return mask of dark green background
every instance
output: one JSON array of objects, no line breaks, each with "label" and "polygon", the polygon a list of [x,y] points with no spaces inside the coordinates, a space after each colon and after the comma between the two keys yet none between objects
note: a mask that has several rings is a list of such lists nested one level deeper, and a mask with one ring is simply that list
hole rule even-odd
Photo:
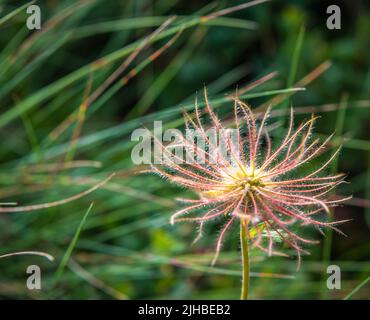
[{"label": "dark green background", "polygon": [[[93,88],[97,88],[123,61],[121,48],[133,46],[169,16],[177,15],[174,25],[180,26],[200,14],[206,14],[242,3],[238,1],[203,2],[199,1],[99,1],[87,2],[69,11],[68,7],[78,1],[37,1],[41,7],[43,28],[38,34],[25,28],[25,9],[0,25],[0,202],[14,201],[21,205],[54,201],[80,192],[114,172],[118,175],[103,188],[84,198],[63,206],[29,213],[0,214],[0,254],[26,250],[47,251],[58,259],[53,263],[39,257],[25,256],[0,259],[0,298],[71,298],[75,299],[146,298],[197,298],[238,299],[240,276],[239,247],[237,229],[233,230],[225,243],[218,266],[210,268],[218,226],[208,228],[204,239],[196,246],[189,246],[196,233],[193,225],[168,226],[168,218],[179,206],[172,200],[184,191],[153,176],[132,174],[129,138],[132,130],[143,125],[150,126],[152,120],[174,121],[181,128],[181,108],[192,103],[196,93],[208,86],[211,99],[221,97],[272,71],[278,71],[278,76],[253,92],[286,88],[300,29],[304,26],[305,31],[294,80],[298,81],[323,62],[331,60],[331,68],[283,104],[273,106],[277,110],[292,102],[294,107],[313,106],[322,117],[316,125],[316,132],[326,135],[338,128],[338,119],[344,115],[344,125],[335,142],[345,144],[338,161],[338,171],[347,173],[350,184],[343,187],[341,193],[354,195],[355,201],[335,210],[337,219],[354,219],[341,227],[348,237],[335,234],[331,248],[333,262],[323,261],[323,245],[310,247],[311,255],[304,258],[301,271],[295,272],[296,259],[269,258],[258,252],[252,252],[252,265],[251,298],[262,299],[342,299],[369,275],[369,266],[370,115],[370,14],[367,1],[273,1],[227,15],[227,19],[214,20],[213,25],[199,24],[183,31],[176,43],[112,96],[104,95],[90,106],[82,130],[80,142],[74,153],[66,151],[73,132],[74,124],[56,139],[50,139],[50,133],[72,113],[79,108],[89,74],[82,75],[78,70],[97,59],[118,53],[117,59],[93,72]],[[81,168],[51,173],[30,171],[31,164],[64,163],[67,154],[74,159],[100,161],[102,168]],[[83,216],[92,201],[94,205],[71,257],[71,262],[56,281],[55,272]],[[37,263],[42,268],[43,290],[31,292],[25,288],[26,266]],[[342,290],[327,291],[325,284],[327,264],[338,264],[342,271]],[[341,30],[328,30],[326,26],[326,7],[335,3],[341,7]],[[154,43],[137,57],[128,70],[140,65],[147,57],[171,38],[167,37]],[[0,18],[26,3],[21,1],[1,1]],[[352,298],[368,299],[369,287],[363,286]],[[270,97],[247,100],[256,108]],[[175,107],[177,111],[166,117],[157,112]],[[320,105],[332,104],[333,111],[320,113]],[[247,29],[246,20],[256,21],[258,27],[254,30]],[[294,279],[274,278],[264,273],[294,276]],[[229,114],[226,103],[220,111],[226,118]],[[308,232],[312,238],[323,239],[318,232]],[[346,108],[345,113],[338,112],[339,103]],[[298,115],[298,121],[310,115]],[[66,83],[73,74],[75,81]],[[152,118],[140,118],[151,113]],[[275,119],[284,123],[284,117]]]}]

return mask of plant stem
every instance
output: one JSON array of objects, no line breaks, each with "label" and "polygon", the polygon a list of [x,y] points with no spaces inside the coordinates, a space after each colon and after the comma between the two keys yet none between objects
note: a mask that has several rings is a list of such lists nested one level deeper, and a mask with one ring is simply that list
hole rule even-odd
[{"label": "plant stem", "polygon": [[241,244],[242,262],[243,268],[242,281],[241,296],[240,300],[247,300],[249,288],[249,262],[248,245],[248,241],[245,228],[244,227],[244,222],[241,218],[240,223],[240,240]]}]

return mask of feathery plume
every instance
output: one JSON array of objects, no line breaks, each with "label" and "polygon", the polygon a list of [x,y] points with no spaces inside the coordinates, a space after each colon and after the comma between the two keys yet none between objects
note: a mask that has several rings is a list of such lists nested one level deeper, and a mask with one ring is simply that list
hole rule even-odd
[{"label": "feathery plume", "polygon": [[[314,122],[318,118],[313,116],[295,129],[294,124],[293,109],[291,109],[289,126],[285,135],[279,145],[274,146],[266,125],[270,111],[269,107],[258,122],[250,107],[235,96],[234,101],[234,128],[225,128],[212,108],[204,89],[205,107],[201,112],[196,99],[194,116],[184,111],[186,129],[197,132],[197,139],[184,137],[176,143],[165,145],[154,138],[156,144],[162,151],[165,160],[160,164],[152,165],[152,171],[173,183],[192,190],[198,195],[198,199],[179,199],[188,205],[174,213],[171,218],[171,223],[183,221],[199,223],[199,233],[195,240],[201,239],[204,223],[220,217],[225,218],[225,224],[219,235],[216,246],[216,253],[212,265],[217,260],[225,233],[235,221],[240,221],[250,244],[270,255],[287,255],[275,249],[277,242],[284,242],[297,252],[299,267],[302,253],[308,253],[301,245],[318,242],[303,237],[297,232],[292,230],[292,226],[298,224],[317,227],[320,231],[323,226],[339,231],[334,225],[345,221],[331,221],[326,218],[323,222],[322,215],[328,217],[331,208],[349,198],[330,196],[330,191],[344,182],[344,174],[320,175],[337,155],[340,148],[325,162],[312,172],[296,176],[302,166],[318,156],[327,148],[332,135],[322,142],[317,139],[310,141]],[[176,151],[180,149],[192,155],[181,160]],[[209,117],[211,126],[206,127],[203,121]],[[204,143],[199,147],[199,140]],[[232,132],[236,133],[232,139]]]}]

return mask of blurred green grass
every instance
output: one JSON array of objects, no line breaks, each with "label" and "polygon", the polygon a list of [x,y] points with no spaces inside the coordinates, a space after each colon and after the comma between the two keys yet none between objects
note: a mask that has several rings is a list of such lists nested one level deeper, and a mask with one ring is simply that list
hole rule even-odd
[{"label": "blurred green grass", "polygon": [[[314,111],[322,116],[315,133],[323,138],[337,128],[333,146],[345,145],[334,170],[347,173],[351,185],[344,185],[340,192],[354,194],[354,201],[336,209],[336,217],[354,220],[342,227],[348,238],[334,234],[331,244],[326,238],[319,246],[309,248],[312,254],[304,258],[302,269],[297,273],[295,259],[268,258],[256,251],[251,251],[251,299],[315,299],[324,298],[343,299],[369,276],[370,138],[368,128],[370,117],[370,64],[369,54],[370,14],[363,1],[343,2],[342,30],[331,31],[326,28],[325,2],[319,1],[273,1],[207,21],[199,17],[242,3],[234,1],[212,2],[202,7],[195,1],[92,1],[65,1],[38,1],[42,9],[43,28],[37,32],[27,30],[25,23],[27,17],[21,1],[0,2],[0,128],[2,140],[0,151],[0,202],[16,202],[21,205],[56,201],[87,189],[116,171],[116,176],[99,190],[74,202],[58,207],[26,213],[0,213],[0,254],[28,250],[46,251],[56,257],[55,263],[35,256],[17,256],[0,260],[0,298],[124,299],[128,298],[171,299],[175,298],[238,299],[241,272],[238,236],[236,229],[230,236],[215,268],[209,268],[218,226],[209,226],[200,244],[189,246],[195,235],[194,225],[169,226],[168,219],[177,206],[173,198],[186,193],[154,176],[137,174],[129,156],[133,145],[129,138],[132,131],[155,120],[164,120],[167,126],[182,127],[181,109],[192,109],[195,96],[206,85],[219,113],[227,119],[230,105],[226,95],[276,70],[277,76],[246,93],[244,98],[259,111],[275,96],[275,118],[281,126],[274,131],[279,138],[285,124],[284,110],[292,103],[300,119]],[[137,56],[125,71],[84,109],[81,104],[86,94],[94,92],[136,51]],[[26,267],[31,264],[41,265],[43,279],[41,292],[26,290]],[[327,291],[325,284],[327,264],[338,264],[342,271],[342,290]],[[175,19],[168,28],[150,40],[150,45],[138,52],[145,38],[173,15]],[[363,285],[351,298],[368,299],[370,287]],[[296,91],[288,88],[303,82],[306,91]],[[154,60],[153,56],[167,44],[172,44]],[[81,221],[93,201],[94,206],[85,221]],[[312,232],[311,236],[320,239],[320,234]],[[327,248],[323,261],[323,242]],[[347,97],[344,110],[342,97]],[[170,42],[177,33],[176,42]]]}]

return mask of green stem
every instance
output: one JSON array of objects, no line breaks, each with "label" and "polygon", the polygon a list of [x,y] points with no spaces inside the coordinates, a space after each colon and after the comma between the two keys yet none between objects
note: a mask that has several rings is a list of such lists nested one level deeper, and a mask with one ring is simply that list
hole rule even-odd
[{"label": "green stem", "polygon": [[241,248],[242,260],[243,270],[242,281],[241,296],[241,300],[247,300],[249,288],[249,263],[248,244],[248,240],[242,219],[240,221],[240,236]]}]

